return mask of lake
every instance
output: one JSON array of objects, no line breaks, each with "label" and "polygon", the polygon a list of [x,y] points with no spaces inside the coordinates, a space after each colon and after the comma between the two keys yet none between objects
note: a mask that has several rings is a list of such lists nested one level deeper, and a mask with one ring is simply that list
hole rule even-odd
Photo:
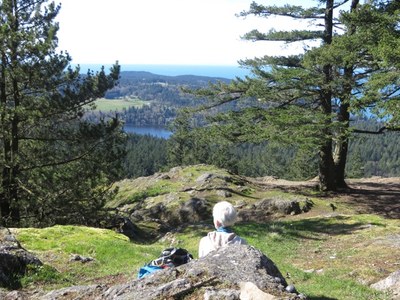
[{"label": "lake", "polygon": [[128,124],[125,124],[124,127],[125,132],[129,133],[133,133],[143,135],[149,135],[160,138],[168,139],[172,134],[172,132],[165,129],[166,128],[148,127],[140,127]]}]

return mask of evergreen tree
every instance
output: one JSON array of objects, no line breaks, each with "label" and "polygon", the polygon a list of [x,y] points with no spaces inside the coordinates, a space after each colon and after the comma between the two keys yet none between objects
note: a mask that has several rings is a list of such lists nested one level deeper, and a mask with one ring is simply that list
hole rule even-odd
[{"label": "evergreen tree", "polygon": [[352,156],[350,156],[352,163],[350,166],[348,166],[346,174],[348,178],[362,178],[364,175],[364,169],[360,151],[356,151]]},{"label": "evergreen tree", "polygon": [[124,177],[133,178],[144,176],[148,176],[153,174],[166,168],[167,164],[167,140],[147,135],[129,134],[126,149],[127,154],[125,158],[124,167],[125,172]]},{"label": "evergreen tree", "polygon": [[56,52],[58,24],[54,21],[61,7],[45,0],[2,0],[0,4],[0,144],[1,148],[0,159],[1,172],[0,201],[1,225],[48,224],[70,222],[90,223],[97,209],[101,207],[106,196],[109,192],[110,182],[117,177],[120,167],[118,160],[124,153],[124,147],[120,146],[124,140],[118,118],[114,118],[108,121],[102,120],[95,124],[86,122],[84,115],[91,103],[115,85],[119,75],[119,67],[117,63],[107,75],[103,69],[95,74],[90,71],[84,76],[80,75],[80,68],[72,69],[69,65],[71,58],[67,53]]},{"label": "evergreen tree", "polygon": [[[290,5],[278,7],[261,5],[253,2],[249,10],[240,14],[244,16],[253,15],[266,18],[273,16],[277,16],[310,21],[310,30],[293,30],[289,32],[272,30],[267,33],[254,30],[246,34],[243,38],[255,41],[268,41],[294,43],[301,41],[320,40],[320,47],[306,48],[304,54],[288,56],[267,56],[240,61],[241,65],[250,69],[254,75],[243,79],[238,79],[229,84],[218,84],[209,89],[197,91],[197,94],[210,97],[212,101],[206,109],[229,102],[245,100],[246,105],[237,110],[219,114],[212,118],[208,129],[212,125],[218,128],[221,136],[236,142],[261,142],[267,140],[274,141],[310,150],[319,155],[318,165],[320,186],[321,190],[334,190],[340,187],[345,187],[345,172],[350,132],[360,132],[350,128],[350,113],[361,113],[373,114],[386,120],[386,126],[376,132],[399,129],[399,64],[398,60],[400,48],[399,15],[399,1],[369,1],[363,4],[360,0],[344,1],[336,3],[332,0],[317,1],[319,6],[308,8]],[[249,104],[249,98],[254,101]]]}]

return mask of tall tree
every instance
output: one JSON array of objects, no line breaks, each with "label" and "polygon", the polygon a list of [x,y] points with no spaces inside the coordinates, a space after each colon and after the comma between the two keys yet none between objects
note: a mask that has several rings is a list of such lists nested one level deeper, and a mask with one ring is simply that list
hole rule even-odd
[{"label": "tall tree", "polygon": [[83,120],[85,112],[93,102],[116,84],[119,76],[119,64],[112,67],[108,75],[103,69],[95,74],[90,71],[84,76],[80,75],[80,68],[72,69],[69,64],[71,59],[68,53],[57,52],[57,32],[59,28],[55,20],[61,6],[46,0],[2,0],[0,4],[0,142],[1,149],[0,158],[1,175],[0,200],[1,224],[6,225],[28,224],[32,222],[47,222],[85,222],[85,213],[100,206],[108,190],[110,181],[117,175],[119,164],[117,158],[123,154],[121,127],[118,118],[107,121],[103,120],[94,125]]},{"label": "tall tree", "polygon": [[[319,157],[319,180],[321,190],[333,190],[345,186],[345,170],[349,137],[352,132],[358,132],[350,127],[350,113],[366,113],[370,116],[374,114],[387,121],[387,125],[381,131],[398,129],[399,77],[398,59],[399,45],[399,1],[371,1],[364,3],[358,0],[335,2],[331,0],[318,1],[318,6],[307,8],[293,5],[269,6],[252,3],[249,10],[242,12],[241,16],[253,15],[264,18],[277,16],[310,22],[306,30],[279,31],[271,30],[266,34],[255,29],[245,35],[245,39],[257,41],[294,43],[312,41],[320,41],[319,45],[314,47],[306,46],[303,54],[287,56],[266,56],[241,61],[241,66],[251,69],[252,75],[244,79],[236,79],[230,85],[219,84],[210,89],[196,93],[211,97],[213,101],[207,108],[234,101],[246,101],[247,105],[243,105],[241,109],[217,115],[210,121],[207,130],[214,126],[216,135],[238,142],[259,142],[265,140],[274,140],[306,149],[318,149]],[[254,99],[250,105],[248,99]]]}]

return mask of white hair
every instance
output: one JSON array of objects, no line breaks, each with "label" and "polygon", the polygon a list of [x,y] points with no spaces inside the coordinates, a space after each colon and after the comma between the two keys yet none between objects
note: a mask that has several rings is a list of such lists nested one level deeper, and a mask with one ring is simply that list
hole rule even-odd
[{"label": "white hair", "polygon": [[223,227],[228,227],[233,225],[236,221],[237,214],[236,210],[232,204],[226,201],[221,201],[223,202],[218,202],[213,208],[213,215],[214,221],[218,221],[221,225]]}]

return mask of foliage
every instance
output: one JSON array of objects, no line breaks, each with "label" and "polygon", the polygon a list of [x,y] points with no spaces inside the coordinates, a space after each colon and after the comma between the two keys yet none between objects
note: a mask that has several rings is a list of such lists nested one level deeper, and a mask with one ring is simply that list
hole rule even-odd
[{"label": "foliage", "polygon": [[[199,163],[205,163],[228,169],[230,171],[237,174],[256,177],[269,176],[292,180],[303,180],[317,177],[317,167],[318,161],[316,152],[306,148],[285,145],[281,143],[265,142],[257,144],[253,143],[243,143],[238,145],[222,143],[220,144],[212,137],[212,133],[207,128],[207,140],[204,136],[195,138],[196,129],[192,128],[186,132],[182,132],[183,127],[180,127],[168,142],[174,151],[181,149],[181,159],[177,160],[173,153],[169,153],[169,163],[173,165],[189,165]],[[392,177],[400,176],[398,148],[400,136],[397,132],[388,132],[381,135],[358,134],[351,135],[349,139],[349,156],[346,171],[346,178],[358,178],[375,176]],[[375,130],[381,126],[380,122],[375,122],[371,119],[362,120],[358,119],[351,123],[356,128],[363,130]],[[191,149],[192,141],[196,144],[195,149]],[[186,145],[185,148],[179,148],[178,145]]]},{"label": "foliage", "polygon": [[[249,10],[240,14],[244,16],[253,15],[261,17],[279,16],[302,20],[306,19],[310,21],[309,29],[261,33],[255,29],[243,38],[258,41],[284,41],[288,43],[318,39],[321,43],[319,47],[305,49],[305,53],[286,57],[276,56],[267,56],[240,61],[241,65],[250,69],[254,75],[243,79],[238,78],[229,84],[215,84],[210,88],[192,92],[197,95],[210,97],[209,103],[195,110],[209,110],[228,103],[241,102],[235,109],[217,112],[209,116],[207,125],[195,135],[186,133],[187,138],[201,140],[200,133],[219,142],[223,139],[237,143],[279,142],[319,157],[318,170],[321,190],[332,190],[346,186],[345,176],[350,134],[360,132],[350,127],[351,116],[356,114],[374,116],[385,121],[385,125],[374,133],[380,133],[386,130],[398,130],[399,71],[398,64],[388,49],[398,49],[400,33],[398,29],[399,17],[396,1],[370,1],[363,4],[358,1],[352,1],[350,6],[346,11],[342,6],[344,2],[336,5],[333,0],[319,1],[319,6],[308,8],[290,5],[276,6],[266,6],[252,3]],[[178,141],[188,144],[183,131]],[[332,13],[339,9],[338,18]]]},{"label": "foliage", "polygon": [[[355,134],[351,136],[349,148],[349,160],[347,173],[349,173],[349,177],[354,177],[356,178],[376,176],[391,177],[400,177],[400,167],[399,142],[400,136],[398,132],[386,132],[382,134]],[[369,131],[375,131],[381,128],[381,124],[373,123],[369,121],[360,120],[354,123],[354,128]],[[355,174],[355,176],[350,176],[351,174]]]},{"label": "foliage", "polygon": [[154,137],[147,135],[143,136],[135,134],[129,134],[126,147],[126,153],[124,164],[124,173],[122,177],[127,178],[134,178],[142,176],[148,176],[164,169],[167,165],[167,141],[164,139]]},{"label": "foliage", "polygon": [[150,72],[123,71],[121,74],[121,78],[118,86],[115,87],[106,93],[106,99],[118,99],[126,97],[135,97],[147,101],[153,101],[184,106],[193,105],[193,102],[199,102],[195,98],[189,95],[186,95],[181,92],[181,86],[195,88],[207,86],[211,82],[216,82],[218,81],[229,82],[229,80],[224,78],[216,78],[212,77],[188,75],[176,76],[168,76],[149,73]]},{"label": "foliage", "polygon": [[[196,132],[197,124],[204,124],[204,115],[188,115],[183,112],[176,119],[175,124],[170,128],[176,133],[169,140],[165,140],[150,136],[131,135],[127,147],[127,156],[124,162],[124,172],[120,177],[125,178],[133,178],[151,175],[172,166],[181,165],[190,165],[198,163],[206,163],[225,168],[235,173],[250,176],[274,176],[286,179],[302,180],[317,177],[317,151],[306,147],[287,146],[283,143],[288,141],[278,136],[279,140],[264,142],[257,144],[248,142],[237,145],[224,141],[216,134],[212,134],[211,128],[206,128],[205,135],[201,135]],[[395,131],[377,135],[365,134],[353,134],[349,136],[349,152],[346,170],[346,178],[354,178],[377,176],[400,176],[399,161],[397,148],[399,136]],[[137,108],[134,115],[131,111],[118,110],[118,114],[130,122],[132,117],[139,124],[152,126],[165,124],[173,116],[149,99],[149,105],[145,110]],[[350,126],[356,130],[370,132],[377,131],[386,124],[371,118],[359,118],[354,116],[350,121]],[[162,98],[172,106],[180,107],[178,102]],[[115,110],[114,101],[126,101],[105,99]],[[185,82],[175,79],[176,88]],[[129,83],[139,85],[141,81]],[[169,82],[174,79],[165,78]],[[232,106],[230,108],[239,109]]]},{"label": "foliage", "polygon": [[[303,180],[317,177],[316,172],[318,161],[315,153],[306,149],[274,143],[263,142],[259,144],[245,143],[238,145],[226,143],[219,144],[214,140],[194,139],[195,132],[191,126],[186,133],[182,131],[182,140],[178,142],[181,131],[176,131],[174,135],[168,140],[149,136],[129,135],[123,173],[120,178],[134,178],[142,176],[148,176],[160,171],[164,171],[171,166],[186,165],[193,165],[199,163],[203,163],[224,168],[235,174],[256,177],[271,176],[291,180]],[[387,132],[381,135],[359,134],[351,135],[349,141],[349,156],[346,168],[346,178],[358,178],[375,176],[400,177],[400,157],[398,153],[398,148],[400,136],[397,132]],[[379,129],[383,124],[374,122],[370,119],[356,119],[351,123],[354,128],[370,131]],[[196,141],[196,146],[192,151],[191,140]],[[186,141],[186,148],[180,148],[176,145],[183,146]],[[179,130],[184,130],[181,126]],[[188,137],[193,134],[193,138]]]},{"label": "foliage", "polygon": [[2,225],[39,225],[61,223],[74,223],[95,224],[96,214],[110,195],[110,183],[119,176],[120,164],[119,158],[124,154],[123,142],[125,138],[122,132],[121,123],[117,117],[92,123],[85,120],[84,116],[91,104],[116,84],[119,76],[119,64],[114,65],[107,75],[104,69],[96,73],[90,71],[81,76],[79,68],[73,69],[69,66],[71,59],[67,53],[56,53],[58,24],[54,21],[61,7],[47,0],[31,1],[22,0],[14,1],[7,0],[0,3],[0,15],[3,21],[0,30],[0,124],[1,132],[0,139],[1,151],[0,156],[1,174],[0,201],[1,221]]},{"label": "foliage", "polygon": [[[191,107],[204,101],[193,96],[182,92],[182,88],[191,88],[195,89],[207,86],[211,83],[215,83],[219,81],[228,83],[230,80],[223,78],[190,75],[174,76],[168,76],[153,74],[148,72],[132,71],[123,71],[118,84],[106,93],[104,100],[101,105],[108,104],[113,108],[117,109],[116,103],[130,99],[141,99],[137,102],[144,105],[132,105],[123,109],[118,109],[119,117],[127,123],[136,126],[156,126],[167,127],[176,116],[178,108],[187,107]],[[93,121],[108,115],[110,110],[109,109],[99,109],[94,113],[90,114],[87,118]]]}]

